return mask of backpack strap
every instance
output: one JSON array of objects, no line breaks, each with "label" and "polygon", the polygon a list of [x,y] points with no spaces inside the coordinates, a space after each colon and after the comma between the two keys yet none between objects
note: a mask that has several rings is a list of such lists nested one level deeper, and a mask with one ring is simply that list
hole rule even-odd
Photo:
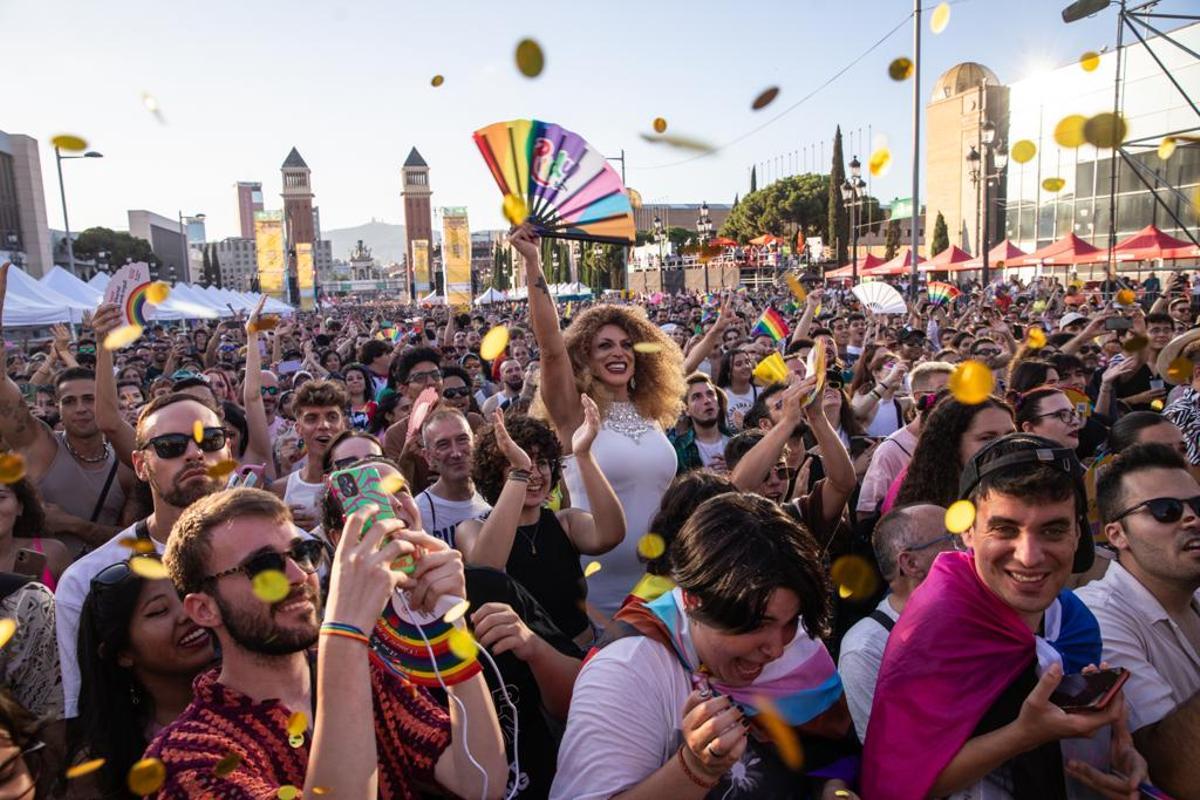
[{"label": "backpack strap", "polygon": [[874,620],[885,629],[889,633],[894,629],[895,622],[892,618],[882,611],[877,608],[868,613],[868,617]]}]

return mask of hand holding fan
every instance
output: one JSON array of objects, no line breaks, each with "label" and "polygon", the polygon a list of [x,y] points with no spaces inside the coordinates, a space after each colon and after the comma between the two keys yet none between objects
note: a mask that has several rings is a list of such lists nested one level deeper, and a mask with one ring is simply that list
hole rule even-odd
[{"label": "hand holding fan", "polygon": [[806,377],[815,376],[816,382],[811,395],[802,400],[802,405],[807,406],[822,395],[825,386],[827,359],[824,344],[818,340],[811,349],[806,360]]},{"label": "hand holding fan", "polygon": [[875,281],[854,286],[851,291],[866,308],[877,314],[905,314],[909,310],[903,298],[895,288],[886,283]]},{"label": "hand holding fan", "polygon": [[514,226],[528,220],[539,236],[617,244],[632,244],[635,240],[635,225],[630,200],[619,176],[602,153],[587,143],[582,137],[555,124],[536,120],[513,120],[492,124],[475,132],[473,137],[505,199],[504,212]]},{"label": "hand holding fan", "polygon": [[945,305],[961,294],[960,290],[951,284],[943,282],[931,281],[927,287],[929,301],[933,304],[939,306]]}]

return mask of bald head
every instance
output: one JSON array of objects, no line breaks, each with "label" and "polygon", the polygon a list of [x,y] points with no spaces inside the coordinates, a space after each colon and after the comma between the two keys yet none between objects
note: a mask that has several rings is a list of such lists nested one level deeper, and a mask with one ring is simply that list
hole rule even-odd
[{"label": "bald head", "polygon": [[947,535],[944,524],[945,508],[930,504],[913,504],[895,508],[878,521],[873,534],[873,546],[881,573],[895,591],[900,591],[897,584],[903,585],[910,591],[923,580],[936,555],[942,551],[954,548],[954,542],[948,539],[936,540]]}]

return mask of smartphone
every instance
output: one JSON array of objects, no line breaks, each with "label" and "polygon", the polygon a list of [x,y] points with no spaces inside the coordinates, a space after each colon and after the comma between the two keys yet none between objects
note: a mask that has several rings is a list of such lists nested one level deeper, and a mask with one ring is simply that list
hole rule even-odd
[{"label": "smartphone", "polygon": [[[347,517],[368,505],[376,505],[379,510],[375,515],[374,520],[397,519],[391,507],[391,500],[381,487],[381,479],[377,469],[371,466],[348,467],[334,472],[330,475],[330,489]],[[391,567],[411,574],[415,569],[415,561],[412,555],[405,555],[394,561]]]},{"label": "smartphone", "polygon": [[19,548],[14,559],[13,573],[40,580],[46,566],[46,557],[44,553],[24,548]]},{"label": "smartphone", "polygon": [[1105,330],[1112,331],[1125,330],[1129,330],[1133,324],[1130,318],[1119,317],[1110,317],[1105,320]]},{"label": "smartphone", "polygon": [[264,473],[265,465],[244,465],[237,468],[230,477],[226,488],[248,488],[261,487],[265,484]]},{"label": "smartphone", "polygon": [[1165,388],[1165,381],[1161,378],[1151,378],[1150,382],[1150,386],[1152,390],[1161,390]]},{"label": "smartphone", "polygon": [[1065,675],[1059,685],[1050,697],[1050,702],[1068,713],[1083,713],[1103,709],[1129,678],[1130,674],[1125,668],[1110,668],[1087,674],[1079,673]]}]

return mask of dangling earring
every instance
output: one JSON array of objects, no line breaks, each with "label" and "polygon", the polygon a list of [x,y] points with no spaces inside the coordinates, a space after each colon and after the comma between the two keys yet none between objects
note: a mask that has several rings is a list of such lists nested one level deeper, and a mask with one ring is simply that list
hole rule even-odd
[{"label": "dangling earring", "polygon": [[132,705],[136,706],[140,704],[140,698],[136,684],[130,683],[130,701]]},{"label": "dangling earring", "polygon": [[631,376],[629,383],[629,389],[630,393],[636,391],[636,376]]}]

